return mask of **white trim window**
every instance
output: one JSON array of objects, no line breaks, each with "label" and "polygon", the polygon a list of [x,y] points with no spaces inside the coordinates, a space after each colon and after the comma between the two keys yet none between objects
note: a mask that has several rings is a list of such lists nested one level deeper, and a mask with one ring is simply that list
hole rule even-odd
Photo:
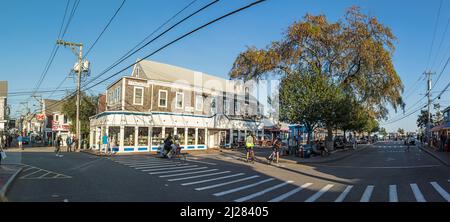
[{"label": "white trim window", "polygon": [[249,103],[250,97],[249,88],[247,87],[245,87],[245,104],[248,105]]},{"label": "white trim window", "polygon": [[184,93],[182,92],[176,92],[176,108],[179,109],[183,109],[184,103]]},{"label": "white trim window", "polygon": [[158,107],[167,107],[167,105],[168,91],[166,90],[159,90],[158,97]]},{"label": "white trim window", "polygon": [[217,99],[214,95],[211,99],[211,114],[213,115],[217,113]]},{"label": "white trim window", "polygon": [[196,106],[196,111],[203,111],[203,96],[201,95],[196,95],[196,103],[195,108]]},{"label": "white trim window", "polygon": [[136,105],[143,105],[144,97],[144,89],[143,87],[139,87],[135,86],[134,88],[133,99],[133,104]]}]

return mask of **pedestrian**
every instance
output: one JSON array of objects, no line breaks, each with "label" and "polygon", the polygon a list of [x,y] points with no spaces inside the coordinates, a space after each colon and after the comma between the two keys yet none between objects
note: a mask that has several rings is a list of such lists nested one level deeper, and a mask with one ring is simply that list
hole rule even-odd
[{"label": "pedestrian", "polygon": [[162,152],[163,152],[163,157],[169,157],[167,156],[172,148],[173,140],[172,136],[171,135],[170,133],[167,138],[164,140],[164,144]]},{"label": "pedestrian", "polygon": [[105,155],[108,151],[108,137],[105,133],[102,137],[102,150],[104,150]]},{"label": "pedestrian", "polygon": [[408,135],[405,140],[407,147],[405,151],[410,151],[410,138]]},{"label": "pedestrian", "polygon": [[67,136],[66,140],[67,152],[72,152],[71,145],[72,147],[72,140],[70,136]]},{"label": "pedestrian", "polygon": [[62,157],[62,155],[60,155],[60,147],[62,142],[62,138],[61,135],[58,135],[56,139],[54,145],[55,143],[55,153],[57,157]]},{"label": "pedestrian", "polygon": [[246,161],[249,162],[249,158],[251,154],[252,162],[250,163],[254,163],[255,162],[254,147],[254,138],[252,134],[253,133],[249,133],[249,134],[246,139]]},{"label": "pedestrian", "polygon": [[[6,158],[6,154],[4,150],[3,151],[3,146],[1,142],[0,145],[0,166],[1,164],[2,159]],[[2,140],[1,138],[0,140]]]},{"label": "pedestrian", "polygon": [[22,145],[23,138],[20,134],[17,139],[19,148],[23,150],[24,150],[23,146]]}]

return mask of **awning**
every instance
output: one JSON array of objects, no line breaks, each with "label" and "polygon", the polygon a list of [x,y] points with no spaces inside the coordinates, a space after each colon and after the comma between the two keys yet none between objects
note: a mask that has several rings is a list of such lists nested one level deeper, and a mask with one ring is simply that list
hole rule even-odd
[{"label": "awning", "polygon": [[431,131],[434,132],[442,130],[447,124],[443,125],[439,125],[432,128]]}]

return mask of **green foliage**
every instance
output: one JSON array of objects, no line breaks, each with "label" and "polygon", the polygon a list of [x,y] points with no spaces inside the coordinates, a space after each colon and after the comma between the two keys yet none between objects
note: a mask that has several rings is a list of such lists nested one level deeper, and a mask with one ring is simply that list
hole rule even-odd
[{"label": "green foliage", "polygon": [[[90,96],[83,93],[81,94],[80,117],[80,130],[82,135],[87,136],[90,131],[90,122],[89,117],[95,115],[97,110],[98,98],[97,96]],[[63,103],[62,108],[62,113],[68,117],[71,121],[70,130],[72,133],[76,133],[76,95],[69,98]]]}]

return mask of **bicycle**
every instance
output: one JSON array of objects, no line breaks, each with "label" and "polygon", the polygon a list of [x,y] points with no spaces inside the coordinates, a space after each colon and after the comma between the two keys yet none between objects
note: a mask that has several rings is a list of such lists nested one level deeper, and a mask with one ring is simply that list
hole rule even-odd
[{"label": "bicycle", "polygon": [[251,162],[253,165],[255,161],[255,157],[253,147],[247,147],[246,150],[246,162],[248,163],[251,157]]}]

